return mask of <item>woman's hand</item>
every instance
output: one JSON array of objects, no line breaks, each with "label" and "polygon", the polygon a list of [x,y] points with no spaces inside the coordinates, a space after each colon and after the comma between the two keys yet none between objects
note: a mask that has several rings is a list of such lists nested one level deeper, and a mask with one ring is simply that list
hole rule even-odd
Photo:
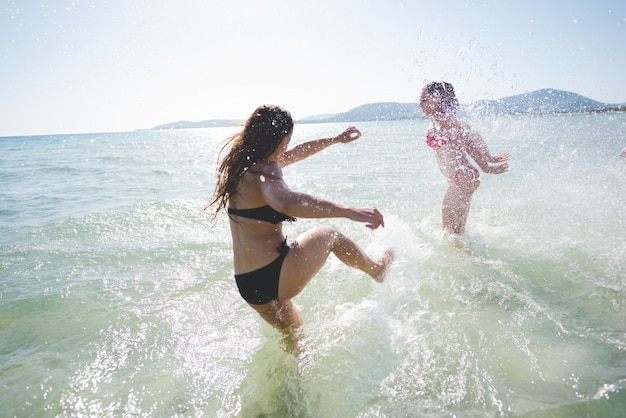
[{"label": "woman's hand", "polygon": [[350,127],[346,129],[340,134],[335,137],[335,140],[341,143],[346,143],[351,142],[361,137],[361,132],[355,127]]},{"label": "woman's hand", "polygon": [[509,170],[509,166],[508,163],[504,163],[504,164],[490,167],[489,174],[501,174],[506,172]]},{"label": "woman's hand", "polygon": [[508,161],[511,155],[510,153],[505,153],[493,157],[492,162],[496,163],[501,162]]},{"label": "woman's hand", "polygon": [[[489,164],[485,167],[481,167],[483,171],[489,174],[501,174],[507,172],[509,169],[509,164],[505,161],[508,161],[510,157],[510,153],[505,153],[493,157],[489,160]],[[496,165],[490,165],[492,164],[498,164]]]},{"label": "woman's hand", "polygon": [[373,230],[377,229],[379,226],[384,227],[384,220],[383,215],[379,212],[377,208],[352,208],[353,216],[350,216],[350,219],[358,222],[362,222],[366,223],[366,227]]}]

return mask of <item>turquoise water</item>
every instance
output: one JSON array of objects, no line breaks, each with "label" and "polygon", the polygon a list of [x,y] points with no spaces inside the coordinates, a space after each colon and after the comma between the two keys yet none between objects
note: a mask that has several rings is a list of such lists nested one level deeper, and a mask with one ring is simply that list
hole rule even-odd
[{"label": "turquoise water", "polygon": [[[485,175],[473,201],[463,248],[444,240],[440,227],[440,203],[445,183],[424,140],[425,121],[358,123],[364,136],[354,143],[335,146],[284,171],[290,187],[352,205],[376,205],[385,216],[386,229],[372,231],[346,220],[301,220],[284,228],[290,239],[315,225],[334,224],[376,257],[393,245],[398,258],[382,286],[333,259],[296,299],[305,324],[307,355],[299,360],[281,351],[279,336],[240,299],[233,280],[228,226],[224,215],[215,219],[200,210],[213,191],[213,175],[219,142],[234,129],[222,128],[176,131],[0,138],[0,416],[243,416],[368,417],[523,416],[528,417],[621,416],[626,406],[626,160],[616,156],[626,146],[626,114],[486,118],[472,120],[495,153],[512,152],[511,172],[498,176]],[[293,142],[339,133],[345,124],[297,125]]]}]

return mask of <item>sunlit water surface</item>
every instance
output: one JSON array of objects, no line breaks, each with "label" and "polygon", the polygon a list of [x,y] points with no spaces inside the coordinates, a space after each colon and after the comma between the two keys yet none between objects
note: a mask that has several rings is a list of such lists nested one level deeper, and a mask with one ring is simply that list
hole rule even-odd
[{"label": "sunlit water surface", "polygon": [[[333,259],[296,299],[304,320],[306,355],[299,359],[282,351],[279,336],[241,300],[232,277],[232,255],[226,216],[212,217],[200,210],[213,190],[213,176],[219,144],[234,128],[8,138],[0,138],[0,403],[2,416],[298,416],[307,417],[578,416],[619,417],[626,409],[626,162],[617,156],[626,143],[626,114],[488,118],[471,120],[495,153],[512,152],[510,172],[499,176],[485,175],[473,201],[466,237],[459,247],[443,238],[440,226],[440,204],[445,183],[424,140],[425,120],[360,124],[362,140],[334,147],[284,170],[288,184],[294,189],[355,206],[376,205],[385,216],[386,228],[374,231],[346,220],[300,220],[284,228],[290,239],[315,225],[334,224],[376,257],[391,245],[398,257],[383,285]],[[339,133],[346,125],[296,125],[293,143]]]}]

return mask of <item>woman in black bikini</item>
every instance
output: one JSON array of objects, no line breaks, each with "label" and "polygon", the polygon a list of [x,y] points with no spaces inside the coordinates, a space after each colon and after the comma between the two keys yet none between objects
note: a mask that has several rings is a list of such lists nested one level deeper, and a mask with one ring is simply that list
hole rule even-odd
[{"label": "woman in black bikini", "polygon": [[288,149],[294,126],[290,113],[280,107],[267,105],[256,109],[246,122],[243,130],[227,139],[223,149],[227,152],[218,167],[216,190],[208,206],[216,206],[215,214],[224,209],[228,210],[233,244],[235,277],[241,296],[263,319],[288,336],[291,344],[298,342],[295,331],[301,324],[299,312],[291,301],[321,269],[330,253],[334,254],[345,264],[363,271],[381,283],[385,273],[394,256],[388,250],[379,261],[372,260],[353,242],[333,227],[316,228],[301,235],[289,246],[282,230],[282,221],[295,221],[295,217],[312,218],[331,218],[342,217],[365,223],[368,228],[375,229],[384,225],[383,215],[375,208],[353,208],[291,190],[284,181],[281,168],[306,158],[333,144],[350,142],[362,136],[356,128],[351,127],[335,137],[310,141]]}]

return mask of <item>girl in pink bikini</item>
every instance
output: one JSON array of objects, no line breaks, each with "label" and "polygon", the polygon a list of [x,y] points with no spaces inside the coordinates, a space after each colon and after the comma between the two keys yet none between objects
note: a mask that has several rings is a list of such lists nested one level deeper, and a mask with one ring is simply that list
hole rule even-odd
[{"label": "girl in pink bikini", "polygon": [[459,235],[464,233],[472,196],[480,184],[479,171],[469,162],[468,155],[474,160],[483,172],[491,174],[500,174],[508,171],[509,167],[507,160],[511,157],[509,153],[493,156],[481,136],[468,125],[457,118],[458,101],[452,85],[445,82],[433,82],[428,84],[423,88],[420,99],[420,106],[426,116],[431,118],[431,123],[426,132],[426,142],[434,151],[441,172],[448,180],[448,186],[445,192],[442,205],[442,224],[446,233]]}]

